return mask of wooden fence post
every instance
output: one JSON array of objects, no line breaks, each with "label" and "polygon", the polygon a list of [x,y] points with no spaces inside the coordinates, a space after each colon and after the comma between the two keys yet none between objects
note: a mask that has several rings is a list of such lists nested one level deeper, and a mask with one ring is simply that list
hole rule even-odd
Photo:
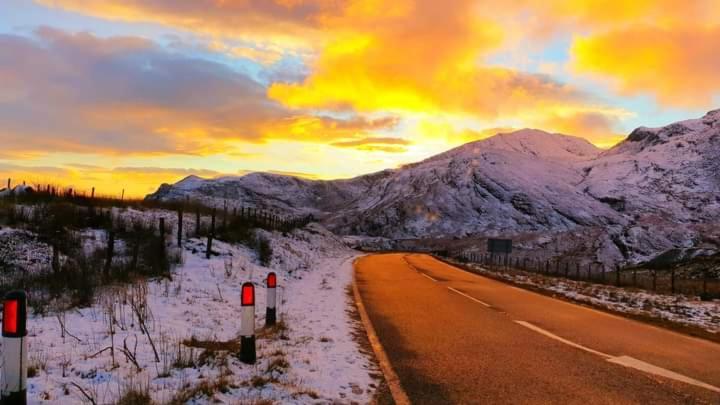
[{"label": "wooden fence post", "polygon": [[200,221],[201,218],[200,213],[200,209],[198,205],[196,208],[196,212],[195,231],[196,237],[200,238]]},{"label": "wooden fence post", "polygon": [[182,242],[183,222],[184,215],[182,206],[178,211],[178,220],[177,241],[177,246],[181,248]]},{"label": "wooden fence post", "polygon": [[108,240],[107,253],[104,271],[106,278],[108,278],[110,274],[111,267],[114,254],[115,234],[114,230],[111,228],[108,232]]},{"label": "wooden fence post", "polygon": [[652,269],[652,287],[653,291],[657,291],[657,271],[656,269]]},{"label": "wooden fence post", "polygon": [[592,277],[592,262],[588,263],[587,280],[590,281]]},{"label": "wooden fence post", "polygon": [[675,268],[674,265],[671,269],[671,293],[674,294],[676,289],[675,286]]},{"label": "wooden fence post", "polygon": [[160,243],[159,248],[160,246],[160,253],[163,254],[165,250],[165,219],[166,218],[163,217],[159,218],[159,225]]},{"label": "wooden fence post", "polygon": [[633,287],[637,288],[637,267],[633,268]]},{"label": "wooden fence post", "polygon": [[57,240],[52,242],[52,268],[54,273],[56,274],[58,273],[60,269],[59,260],[59,252],[57,244]]},{"label": "wooden fence post", "polygon": [[206,254],[206,259],[210,259],[212,250],[212,243],[215,231],[215,226],[216,210],[214,207],[212,210],[211,224],[211,228],[208,236]]},{"label": "wooden fence post", "polygon": [[227,224],[227,216],[228,212],[227,205],[227,200],[225,200],[224,202],[223,215],[222,226],[223,232],[226,228]]},{"label": "wooden fence post", "polygon": [[622,286],[621,285],[620,267],[617,263],[615,267],[616,273],[616,286],[618,287]]}]

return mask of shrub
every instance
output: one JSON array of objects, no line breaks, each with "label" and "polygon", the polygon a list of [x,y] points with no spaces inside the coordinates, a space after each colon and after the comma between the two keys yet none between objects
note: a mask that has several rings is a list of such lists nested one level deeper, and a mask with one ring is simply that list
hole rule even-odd
[{"label": "shrub", "polygon": [[272,259],[273,251],[271,246],[268,240],[262,236],[257,238],[257,244],[256,246],[258,258],[261,264],[267,267],[270,263]]}]

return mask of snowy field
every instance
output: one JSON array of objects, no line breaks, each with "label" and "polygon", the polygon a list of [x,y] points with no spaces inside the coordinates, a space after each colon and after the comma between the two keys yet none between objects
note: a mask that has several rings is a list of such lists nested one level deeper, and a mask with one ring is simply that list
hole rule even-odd
[{"label": "snowy field", "polygon": [[623,288],[547,276],[515,270],[499,271],[491,271],[477,264],[463,264],[478,273],[507,280],[516,284],[541,289],[575,301],[587,303],[617,312],[639,315],[650,317],[701,328],[711,333],[720,334],[720,300],[708,301],[701,301],[699,297],[680,295],[667,295],[650,293],[639,289]]},{"label": "snowy field", "polygon": [[[286,234],[258,231],[270,240],[273,251],[272,263],[267,268],[260,266],[255,251],[240,245],[229,245],[216,240],[213,250],[217,253],[209,261],[204,258],[205,239],[187,239],[182,248],[183,263],[174,270],[172,280],[158,280],[106,287],[99,292],[94,306],[40,317],[32,315],[28,323],[30,377],[28,381],[28,396],[31,403],[75,404],[84,403],[111,404],[130,391],[148,392],[156,403],[218,403],[241,404],[294,403],[369,403],[375,393],[378,371],[372,359],[363,353],[352,335],[357,325],[348,312],[351,302],[345,288],[352,281],[352,263],[357,254],[320,226],[312,225]],[[237,359],[241,284],[252,280],[256,286],[257,364],[248,366]],[[278,327],[264,330],[265,298],[264,280],[270,270],[278,273]]]}]

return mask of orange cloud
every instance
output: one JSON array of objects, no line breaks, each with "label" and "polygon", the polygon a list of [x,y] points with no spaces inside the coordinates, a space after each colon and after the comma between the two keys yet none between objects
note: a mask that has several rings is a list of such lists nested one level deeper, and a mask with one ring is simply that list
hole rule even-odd
[{"label": "orange cloud", "polygon": [[603,147],[609,147],[624,139],[625,136],[619,133],[618,128],[622,117],[617,112],[597,110],[582,110],[575,111],[548,113],[539,118],[533,125],[547,131],[560,133],[585,138],[592,141],[596,146]]},{"label": "orange cloud", "polygon": [[119,196],[123,189],[127,197],[143,197],[147,194],[156,190],[159,184],[176,182],[189,175],[194,174],[205,177],[217,177],[224,174],[212,170],[145,167],[128,167],[106,168],[96,166],[79,164],[71,164],[59,166],[25,166],[0,163],[0,175],[4,179],[11,178],[14,184],[26,183],[32,185],[39,185],[43,187],[49,184],[55,187],[72,188],[80,193],[85,192],[89,194],[92,188],[96,188],[96,195],[108,195]]},{"label": "orange cloud", "polygon": [[[574,89],[553,80],[547,76],[528,74],[505,68],[485,66],[481,63],[483,56],[501,45],[503,37],[502,28],[478,10],[475,2],[459,1],[448,4],[431,0],[418,0],[402,10],[405,14],[394,17],[385,16],[371,24],[362,19],[349,21],[336,39],[325,47],[311,65],[311,74],[301,83],[274,83],[267,92],[270,97],[294,108],[309,108],[313,107],[341,109],[350,107],[360,111],[381,111],[442,112],[466,114],[487,118],[534,108],[580,102],[585,97]],[[329,21],[332,27],[339,26],[340,21]]]},{"label": "orange cloud", "polygon": [[379,151],[389,153],[402,153],[407,151],[406,146],[413,143],[405,139],[392,137],[369,137],[365,138],[347,141],[336,142],[331,144],[333,146],[343,148],[353,148],[358,150],[371,151]]},{"label": "orange cloud", "polygon": [[634,27],[579,39],[575,43],[572,50],[575,68],[580,71],[613,78],[622,94],[634,94],[647,93],[654,94],[662,104],[670,106],[693,107],[706,107],[711,105],[713,97],[720,92],[720,25],[713,27],[698,26],[672,30],[654,27]]}]

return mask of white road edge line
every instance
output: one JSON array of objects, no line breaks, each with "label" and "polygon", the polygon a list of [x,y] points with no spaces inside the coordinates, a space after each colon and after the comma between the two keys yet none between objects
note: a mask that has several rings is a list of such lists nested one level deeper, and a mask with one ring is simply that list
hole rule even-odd
[{"label": "white road edge line", "polygon": [[438,280],[424,273],[420,272],[420,274],[435,282],[439,281]]},{"label": "white road edge line", "polygon": [[458,290],[451,287],[446,287],[450,290],[460,295],[487,307],[491,307],[491,305],[473,297],[466,294]]},{"label": "white road edge line", "polygon": [[384,376],[392,397],[396,405],[411,405],[408,395],[404,390],[401,385],[399,377],[394,370],[384,349],[377,335],[361,297],[357,283],[357,276],[355,264],[358,259],[365,256],[355,257],[352,265],[353,267],[352,286],[356,307],[360,316],[362,324],[367,334],[368,340],[374,352],[379,366]]},{"label": "white road edge line", "polygon": [[672,371],[656,366],[628,356],[612,356],[586,347],[563,338],[525,321],[520,321],[516,320],[514,322],[529,329],[555,340],[584,351],[603,357],[608,362],[626,367],[635,369],[646,373],[655,375],[678,381],[710,390],[716,392],[720,392],[720,388]]}]

